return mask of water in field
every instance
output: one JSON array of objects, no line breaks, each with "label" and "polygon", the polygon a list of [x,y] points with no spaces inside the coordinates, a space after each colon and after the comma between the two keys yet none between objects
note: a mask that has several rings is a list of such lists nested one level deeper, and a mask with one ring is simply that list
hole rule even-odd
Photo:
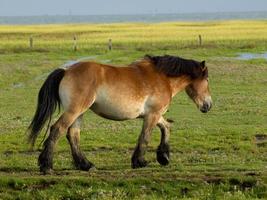
[{"label": "water in field", "polygon": [[[68,68],[75,64],[79,62],[83,62],[95,60],[97,57],[98,56],[89,56],[87,57],[83,57],[76,60],[70,60],[65,63],[61,66],[60,67],[64,68]],[[100,62],[105,63],[109,63],[112,61],[108,59],[104,59],[106,60],[99,60]]]},{"label": "water in field", "polygon": [[14,16],[10,17],[0,16],[0,24],[46,24],[69,23],[103,23],[126,22],[152,22],[175,21],[202,21],[217,20],[240,19],[267,19],[267,14],[266,10],[261,12],[229,12],[207,13],[187,13],[165,14],[150,14],[128,15],[61,15],[51,16],[47,15],[41,16],[20,16],[16,17]]},{"label": "water in field", "polygon": [[89,57],[84,57],[77,60],[70,60],[63,64],[61,67],[66,68],[67,68],[79,62],[92,60],[96,58],[96,56],[87,56]]},{"label": "water in field", "polygon": [[237,59],[241,60],[245,60],[260,59],[266,59],[267,61],[267,52],[263,52],[265,53],[239,53],[237,57]]}]

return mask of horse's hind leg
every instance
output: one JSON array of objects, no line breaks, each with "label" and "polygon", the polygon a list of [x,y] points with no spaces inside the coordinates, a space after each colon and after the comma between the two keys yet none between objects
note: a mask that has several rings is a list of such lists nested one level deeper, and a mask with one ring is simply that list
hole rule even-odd
[{"label": "horse's hind leg", "polygon": [[170,134],[170,126],[169,122],[167,122],[162,116],[157,124],[157,125],[160,129],[161,133],[161,141],[159,147],[158,145],[157,154],[157,161],[162,165],[168,165],[169,163],[169,159],[170,155],[169,154],[169,150],[170,148],[168,143]]},{"label": "horse's hind leg", "polygon": [[151,134],[153,127],[155,127],[160,117],[160,115],[156,114],[150,114],[144,118],[144,121],[142,131],[139,137],[137,145],[134,152],[132,156],[132,168],[137,168],[144,167],[148,164],[147,163],[144,158],[145,151],[151,136]]},{"label": "horse's hind leg", "polygon": [[71,147],[72,156],[73,156],[74,163],[77,169],[83,170],[87,171],[94,166],[91,162],[88,161],[83,153],[80,149],[80,128],[82,120],[82,115],[79,117],[78,117],[68,130],[67,134],[67,138]]},{"label": "horse's hind leg", "polygon": [[39,157],[38,162],[40,167],[40,171],[44,173],[45,174],[49,172],[53,167],[53,152],[56,144],[58,140],[67,130],[80,114],[81,113],[68,112],[64,112],[54,125],[51,126],[50,133],[48,137],[44,143],[44,148]]}]

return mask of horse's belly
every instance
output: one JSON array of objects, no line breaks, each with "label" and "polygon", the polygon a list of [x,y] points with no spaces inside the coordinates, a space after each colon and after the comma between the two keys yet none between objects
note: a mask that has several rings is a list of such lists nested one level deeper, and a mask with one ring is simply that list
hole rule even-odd
[{"label": "horse's belly", "polygon": [[126,97],[128,96],[118,94],[119,92],[115,95],[98,95],[95,102],[94,103],[91,107],[90,109],[97,114],[105,118],[115,120],[124,120],[137,118],[142,116],[145,112],[145,102],[146,98],[145,97],[137,99]]},{"label": "horse's belly", "polygon": [[133,119],[142,116],[143,114],[144,113],[141,105],[139,106],[133,105],[135,106],[127,105],[120,104],[115,103],[101,102],[97,102],[93,104],[90,109],[95,113],[105,118],[115,120],[122,120]]}]

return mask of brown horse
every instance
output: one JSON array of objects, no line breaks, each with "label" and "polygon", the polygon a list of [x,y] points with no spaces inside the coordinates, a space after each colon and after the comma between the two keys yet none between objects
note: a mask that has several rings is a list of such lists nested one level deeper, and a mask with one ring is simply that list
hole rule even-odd
[{"label": "brown horse", "polygon": [[205,113],[211,109],[212,102],[208,86],[208,70],[205,65],[205,61],[201,62],[179,58],[174,56],[164,55],[166,56],[146,56],[141,60],[133,63],[126,67],[117,67],[91,62],[79,62],[66,69],[57,69],[50,74],[39,91],[37,109],[33,119],[29,127],[29,141],[33,146],[38,135],[48,120],[48,128],[51,121],[51,117],[57,107],[63,106],[64,112],[56,122],[51,127],[49,136],[44,143],[44,147],[39,157],[40,172],[47,173],[52,169],[53,152],[58,139],[67,131],[67,138],[70,144],[75,165],[79,169],[84,170],[88,170],[93,167],[92,163],[88,161],[83,153],[80,149],[80,126],[83,115],[89,108],[95,113],[105,118],[115,120],[123,120],[139,118],[143,118],[143,126],[134,152],[132,156],[132,168],[146,167],[147,163],[144,158],[145,150],[148,144],[151,133],[153,127],[158,126],[161,131],[161,141],[157,151],[157,161],[162,165],[167,165],[169,162],[169,147],[168,143],[170,134],[169,130],[170,126],[163,116],[171,102],[172,98],[179,92],[185,89],[187,94],[195,103],[200,110]]}]

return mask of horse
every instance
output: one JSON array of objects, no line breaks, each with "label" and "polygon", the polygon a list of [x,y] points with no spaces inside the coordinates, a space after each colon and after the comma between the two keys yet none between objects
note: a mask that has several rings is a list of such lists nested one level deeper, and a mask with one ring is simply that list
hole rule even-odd
[{"label": "horse", "polygon": [[[140,59],[126,66],[121,67],[98,63],[93,61],[82,62],[82,61],[76,63],[67,68],[58,68],[49,74],[39,91],[36,111],[32,120],[28,128],[28,141],[33,147],[38,135],[47,123],[47,132],[50,126],[49,135],[43,144],[43,148],[38,159],[38,164],[41,172],[45,174],[51,172],[53,168],[53,154],[56,144],[60,137],[66,134],[70,146],[74,164],[77,169],[87,171],[94,167],[94,164],[88,160],[80,148],[80,127],[84,113],[89,109],[98,115],[107,119],[119,121],[139,118],[143,119],[143,126],[131,159],[131,164],[132,168],[139,168],[147,166],[147,162],[144,157],[146,149],[150,139],[152,130],[155,126],[159,127],[161,134],[161,140],[156,152],[157,161],[162,165],[168,165],[170,156],[169,138],[170,136],[170,122],[163,117],[175,95],[184,90],[193,101],[201,112],[206,113],[212,108],[212,101],[209,89],[208,78],[208,69],[204,61],[200,62],[190,59],[185,59],[180,57],[168,55],[158,56],[147,55]],[[59,119],[50,127],[52,115],[61,106],[64,110]]]}]

